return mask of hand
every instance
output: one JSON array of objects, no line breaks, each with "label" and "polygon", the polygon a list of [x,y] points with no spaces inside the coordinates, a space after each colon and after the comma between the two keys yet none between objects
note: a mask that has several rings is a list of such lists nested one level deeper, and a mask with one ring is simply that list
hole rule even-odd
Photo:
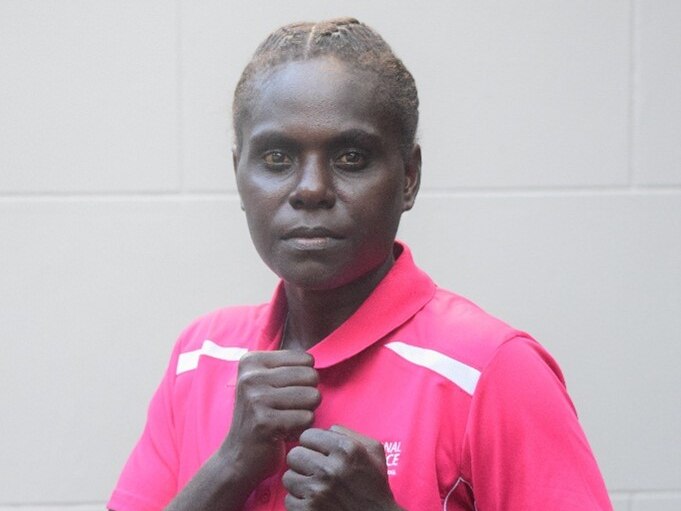
[{"label": "hand", "polygon": [[377,441],[340,426],[332,426],[330,430],[312,429],[304,431],[300,437],[300,445],[292,449],[287,456],[289,470],[284,474],[282,482],[288,492],[284,502],[288,511],[303,511],[321,510],[325,511],[388,510],[398,510],[388,483],[386,462],[383,446]]},{"label": "hand", "polygon": [[313,366],[314,360],[310,354],[292,351],[248,352],[239,362],[236,397],[231,427],[228,435],[220,449],[220,455],[231,461],[253,486],[276,472],[284,458],[286,440],[295,439],[314,422],[314,412],[322,397],[317,389],[318,376]]}]

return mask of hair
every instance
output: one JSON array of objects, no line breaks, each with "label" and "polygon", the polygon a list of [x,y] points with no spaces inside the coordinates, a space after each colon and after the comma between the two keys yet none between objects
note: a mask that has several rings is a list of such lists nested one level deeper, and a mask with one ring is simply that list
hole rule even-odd
[{"label": "hair", "polygon": [[353,18],[338,18],[316,23],[303,22],[286,25],[272,32],[260,45],[244,70],[236,87],[233,103],[233,125],[236,138],[237,149],[241,148],[242,138],[240,126],[257,92],[257,84],[263,73],[271,72],[278,66],[289,62],[309,60],[332,55],[355,69],[374,73],[378,79],[378,93],[388,119],[399,129],[400,147],[405,158],[414,147],[418,118],[419,102],[415,82],[411,74],[385,41],[375,30]]}]

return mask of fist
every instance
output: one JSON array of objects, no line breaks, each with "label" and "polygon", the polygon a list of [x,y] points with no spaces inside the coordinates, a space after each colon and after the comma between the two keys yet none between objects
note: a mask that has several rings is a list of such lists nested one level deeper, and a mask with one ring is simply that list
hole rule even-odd
[{"label": "fist", "polygon": [[287,456],[288,471],[284,474],[282,482],[288,492],[285,501],[287,511],[335,510],[354,511],[358,509],[367,510],[395,510],[400,509],[395,502],[388,483],[384,449],[380,442],[339,426],[334,426],[328,430],[316,429],[305,430],[300,437],[300,445],[292,449]]},{"label": "fist", "polygon": [[322,399],[317,387],[318,377],[313,365],[314,361],[310,354],[290,351],[249,352],[239,362],[235,404],[230,430],[221,450],[246,473],[251,475],[256,483],[274,473],[284,458],[284,442],[289,439],[297,439],[298,435],[313,423],[315,410]]}]

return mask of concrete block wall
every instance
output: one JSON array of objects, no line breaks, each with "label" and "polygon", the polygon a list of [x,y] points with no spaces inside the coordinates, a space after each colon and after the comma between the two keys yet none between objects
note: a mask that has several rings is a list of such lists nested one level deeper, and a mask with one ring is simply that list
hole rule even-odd
[{"label": "concrete block wall", "polygon": [[681,145],[681,8],[679,0],[501,2],[313,1],[3,0],[0,4],[0,438],[0,510],[83,511],[101,509],[144,422],[146,404],[163,371],[175,336],[195,316],[223,305],[267,301],[275,282],[252,249],[235,191],[230,154],[229,111],[233,86],[256,45],[272,28],[295,19],[353,15],[378,28],[416,76],[422,103],[423,186],[415,209],[405,216],[400,236],[411,244],[418,262],[442,285],[465,295],[507,321],[534,334],[558,358],[618,511],[676,510],[681,509]]}]

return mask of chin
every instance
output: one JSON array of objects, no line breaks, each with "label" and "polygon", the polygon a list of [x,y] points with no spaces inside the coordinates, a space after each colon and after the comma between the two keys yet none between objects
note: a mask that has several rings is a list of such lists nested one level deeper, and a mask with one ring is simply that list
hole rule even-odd
[{"label": "chin", "polygon": [[314,291],[327,291],[336,289],[350,283],[355,279],[349,278],[345,278],[335,275],[330,275],[325,272],[308,272],[303,273],[297,272],[288,272],[277,275],[287,284],[299,288]]},{"label": "chin", "polygon": [[381,267],[383,261],[371,265],[365,264],[363,265],[355,263],[340,267],[331,267],[321,264],[309,261],[307,262],[294,265],[286,271],[282,272],[275,272],[286,284],[312,291],[328,291],[341,288],[354,283],[358,283],[371,275]]}]

